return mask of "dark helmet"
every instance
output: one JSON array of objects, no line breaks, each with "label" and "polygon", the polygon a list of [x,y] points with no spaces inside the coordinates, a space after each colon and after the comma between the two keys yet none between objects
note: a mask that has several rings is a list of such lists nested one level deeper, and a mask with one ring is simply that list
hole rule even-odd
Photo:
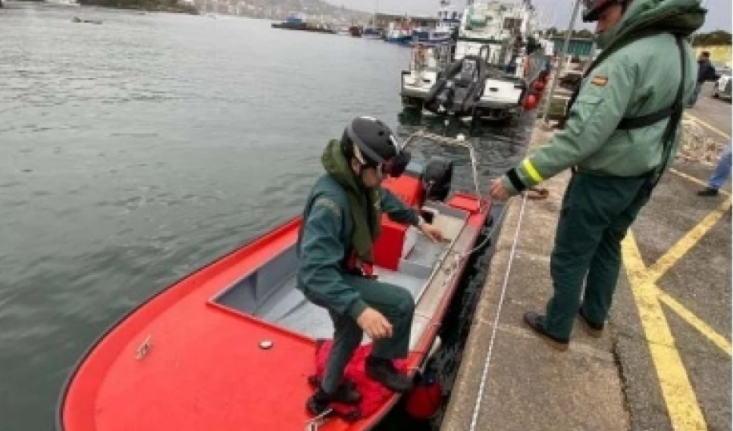
[{"label": "dark helmet", "polygon": [[394,177],[401,176],[410,160],[410,153],[404,150],[400,150],[396,137],[389,127],[379,120],[365,116],[361,116],[354,119],[345,129],[341,142],[342,150],[347,159],[354,157],[364,166],[373,167],[381,166],[382,170]]},{"label": "dark helmet", "polygon": [[629,0],[583,0],[583,12],[582,17],[584,22],[592,22],[597,21],[604,10],[613,5],[621,5],[625,7],[628,4]]}]

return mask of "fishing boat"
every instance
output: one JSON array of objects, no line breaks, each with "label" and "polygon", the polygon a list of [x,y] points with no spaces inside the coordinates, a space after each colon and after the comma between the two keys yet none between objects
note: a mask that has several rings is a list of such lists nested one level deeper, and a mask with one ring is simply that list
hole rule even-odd
[{"label": "fishing boat", "polygon": [[332,29],[330,26],[322,23],[310,23],[306,21],[304,14],[298,13],[290,13],[284,22],[270,24],[272,28],[281,29],[294,30],[332,34],[336,34],[337,30]]},{"label": "fishing boat", "polygon": [[[327,312],[307,301],[295,286],[298,263],[296,243],[302,219],[297,216],[159,292],[115,323],[84,353],[63,387],[57,409],[56,431],[198,431],[285,430],[358,431],[373,428],[389,411],[401,396],[391,392],[368,414],[351,419],[336,415],[313,418],[306,410],[305,401],[314,391],[308,380],[316,368],[316,351],[320,340],[332,338],[333,328]],[[407,138],[401,147],[426,141],[465,148],[470,156],[474,187],[473,191],[449,193],[453,167],[451,159],[432,157],[424,166],[413,161],[401,177],[385,179],[383,185],[410,206],[420,210],[426,221],[441,228],[445,240],[434,244],[416,230],[382,218],[382,232],[376,244],[374,274],[383,281],[410,289],[416,304],[408,355],[403,365],[413,377],[425,365],[449,303],[466,268],[468,257],[481,245],[479,240],[492,204],[480,195],[475,151],[468,141],[448,138],[419,131]]]},{"label": "fishing boat", "polygon": [[386,42],[398,45],[407,46],[411,46],[413,39],[413,28],[408,25],[402,25],[398,26],[390,24],[390,27],[387,32],[385,40]]},{"label": "fishing boat", "polygon": [[[461,117],[471,117],[472,124],[477,118],[494,122],[506,120],[521,114],[524,110],[530,96],[537,98],[531,92],[546,60],[546,54],[536,28],[536,12],[529,2],[518,4],[492,0],[487,2],[475,2],[467,7],[461,18],[458,30],[458,37],[448,56],[442,47],[427,47],[427,51],[416,50],[411,57],[409,69],[402,71],[400,93],[404,107],[424,109],[437,114],[445,113]],[[487,67],[474,67],[480,58]],[[471,99],[454,98],[460,93]],[[479,69],[486,69],[485,73],[478,74]],[[474,81],[480,75],[483,82]]]},{"label": "fishing boat", "polygon": [[444,44],[448,44],[452,42],[451,35],[451,29],[444,27],[429,28],[423,27],[414,29],[413,34],[413,45],[431,46]]},{"label": "fishing boat", "polygon": [[441,0],[439,9],[437,15],[437,23],[435,27],[422,27],[416,28],[413,32],[414,39],[413,46],[419,44],[423,46],[430,46],[454,43],[453,36],[454,31],[460,26],[460,19],[461,15],[459,11],[453,6],[449,0]]}]

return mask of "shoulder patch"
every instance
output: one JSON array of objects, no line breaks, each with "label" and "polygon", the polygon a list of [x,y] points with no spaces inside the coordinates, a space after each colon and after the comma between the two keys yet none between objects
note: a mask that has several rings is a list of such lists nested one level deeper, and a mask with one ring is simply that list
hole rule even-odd
[{"label": "shoulder patch", "polygon": [[598,86],[604,86],[608,83],[608,78],[605,76],[594,76],[591,81],[592,84]]},{"label": "shoulder patch", "polygon": [[320,206],[324,207],[331,211],[335,216],[341,218],[341,210],[339,206],[329,197],[322,196],[317,198],[313,204],[313,208]]}]

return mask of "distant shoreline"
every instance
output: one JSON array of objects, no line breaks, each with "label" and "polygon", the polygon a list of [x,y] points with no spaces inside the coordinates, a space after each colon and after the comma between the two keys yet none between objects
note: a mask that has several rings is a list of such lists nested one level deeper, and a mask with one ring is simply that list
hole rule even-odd
[{"label": "distant shoreline", "polygon": [[[178,13],[194,15],[200,15],[200,13],[194,6],[188,5],[178,4],[170,0],[131,0],[82,0],[79,6],[92,6],[112,9],[129,10],[136,10],[150,12],[159,12]],[[47,4],[54,5],[54,3],[43,0],[11,0],[15,2]],[[3,5],[9,2],[6,0],[2,0]]]}]

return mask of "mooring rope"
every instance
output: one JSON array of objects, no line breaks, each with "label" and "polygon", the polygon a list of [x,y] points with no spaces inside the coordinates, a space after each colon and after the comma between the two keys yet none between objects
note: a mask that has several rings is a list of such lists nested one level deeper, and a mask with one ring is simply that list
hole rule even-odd
[{"label": "mooring rope", "polygon": [[505,294],[507,289],[509,277],[516,250],[520,229],[522,223],[525,206],[528,197],[525,193],[520,211],[519,218],[512,245],[507,269],[504,278],[495,319],[494,320],[489,346],[484,364],[477,396],[473,411],[471,423],[470,427],[470,431],[475,431],[477,423],[478,415],[483,396],[488,373],[493,351],[494,344],[498,325],[504,301]]}]

